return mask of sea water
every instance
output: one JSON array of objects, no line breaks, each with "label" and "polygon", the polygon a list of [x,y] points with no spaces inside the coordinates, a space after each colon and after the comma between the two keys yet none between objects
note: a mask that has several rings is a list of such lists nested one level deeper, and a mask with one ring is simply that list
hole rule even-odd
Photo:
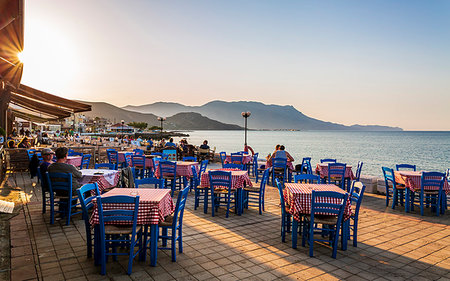
[{"label": "sea water", "polygon": [[[273,152],[276,145],[281,144],[285,146],[287,151],[295,158],[295,164],[301,163],[303,157],[311,157],[313,168],[323,158],[336,158],[338,162],[346,163],[353,166],[355,172],[358,161],[364,161],[362,175],[382,177],[381,167],[385,166],[394,168],[395,164],[404,163],[417,165],[417,170],[438,171],[445,172],[450,166],[450,132],[411,131],[389,132],[323,131],[247,131],[247,142],[255,152],[259,152],[259,158],[264,159],[268,154]],[[208,140],[211,149],[216,148],[216,152],[224,151],[228,153],[244,150],[244,130],[240,131],[190,131],[185,133],[190,135],[187,139],[190,144],[197,145],[202,144],[203,140]]]}]

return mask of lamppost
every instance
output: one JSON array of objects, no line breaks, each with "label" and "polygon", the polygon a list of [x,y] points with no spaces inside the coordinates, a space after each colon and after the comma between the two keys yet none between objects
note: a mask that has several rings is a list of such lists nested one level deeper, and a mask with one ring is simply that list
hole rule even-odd
[{"label": "lamppost", "polygon": [[93,132],[96,133],[96,121],[95,120],[93,121],[94,125],[93,128]]},{"label": "lamppost", "polygon": [[123,139],[124,131],[124,120],[121,120],[122,128],[122,137]]},{"label": "lamppost", "polygon": [[243,118],[244,116],[245,122],[245,138],[244,149],[246,149],[247,145],[247,118],[250,117],[251,113],[252,112],[247,111],[249,112],[242,112],[241,114]]},{"label": "lamppost", "polygon": [[157,120],[160,121],[161,124],[160,129],[161,127],[160,135],[161,133],[161,138],[162,140],[163,126],[163,122],[167,119],[164,117],[158,117]]}]

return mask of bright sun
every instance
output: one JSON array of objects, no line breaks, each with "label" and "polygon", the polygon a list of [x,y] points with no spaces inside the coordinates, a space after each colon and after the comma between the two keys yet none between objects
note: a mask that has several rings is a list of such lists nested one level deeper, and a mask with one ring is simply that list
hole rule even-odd
[{"label": "bright sun", "polygon": [[25,56],[26,58],[26,54],[22,51],[23,52],[19,52],[17,55],[18,58],[21,63],[24,63],[26,61]]}]

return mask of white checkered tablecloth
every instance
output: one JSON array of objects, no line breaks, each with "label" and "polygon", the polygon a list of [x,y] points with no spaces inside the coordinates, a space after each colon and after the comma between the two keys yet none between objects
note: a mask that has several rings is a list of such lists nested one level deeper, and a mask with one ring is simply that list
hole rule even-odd
[{"label": "white checkered tablecloth", "polygon": [[[248,154],[244,154],[243,157],[243,163],[241,164],[247,164],[251,162],[252,160],[252,155]],[[225,162],[227,163],[231,163],[231,155],[227,155],[226,158]]]},{"label": "white checkered tablecloth", "polygon": [[[345,193],[345,191],[335,185],[329,184],[312,184],[290,183],[285,183],[284,195],[285,203],[291,207],[289,211],[293,216],[296,220],[300,221],[300,215],[308,215],[311,213],[312,199],[312,190],[319,191],[332,191],[341,193]],[[348,219],[351,215],[351,203],[348,199],[344,212],[344,220]],[[326,202],[331,203],[340,203],[339,200],[328,198],[327,197]]]},{"label": "white checkered tablecloth", "polygon": [[66,163],[72,165],[76,167],[80,167],[82,162],[82,156],[68,156],[67,159]]},{"label": "white checkered tablecloth", "polygon": [[[328,164],[324,164],[320,163],[316,165],[316,173],[320,175],[321,178],[328,177]],[[352,166],[347,164],[345,174],[345,178],[350,178],[350,180],[354,180],[355,178],[354,173],[353,175]]]},{"label": "white checkered tablecloth", "polygon": [[[196,162],[181,161],[177,161],[176,174],[177,177],[192,177],[192,171],[191,167],[194,166],[195,166],[196,171],[198,172],[199,168],[199,164]],[[159,177],[159,169],[160,167],[159,164],[155,172],[156,177],[160,178]]]},{"label": "white checkered tablecloth", "polygon": [[[394,172],[396,183],[403,184],[413,192],[422,190],[421,189],[421,183],[422,171],[394,171]],[[450,187],[449,182],[445,179],[443,189],[446,194],[450,194]],[[425,187],[426,190],[438,190],[437,188],[433,186],[434,187]],[[438,179],[440,178],[434,177],[430,177],[433,179]]]},{"label": "white checkered tablecloth", "polygon": [[119,180],[120,174],[119,170],[96,169],[83,169],[79,171],[82,173],[82,178],[80,181],[81,184],[93,183],[97,182],[100,192],[106,189],[117,186]]},{"label": "white checkered tablecloth", "polygon": [[[139,201],[139,205],[137,221],[137,225],[142,225],[157,224],[163,221],[165,217],[173,213],[174,209],[174,204],[170,194],[170,189],[146,189],[124,188],[115,188],[110,191],[100,196],[105,197],[119,195],[140,196]],[[112,209],[116,207],[134,209],[134,204],[103,204],[103,209]],[[97,206],[95,203],[94,206],[93,213],[90,220],[91,225],[100,223],[99,222]]]},{"label": "white checkered tablecloth", "polygon": [[[252,183],[251,182],[248,174],[247,171],[238,170],[230,169],[218,169],[216,170],[225,171],[231,171],[232,181],[232,189],[234,189],[243,188],[244,186],[251,187],[252,187]],[[201,186],[204,187],[209,187],[209,171],[207,171],[201,175]]]}]

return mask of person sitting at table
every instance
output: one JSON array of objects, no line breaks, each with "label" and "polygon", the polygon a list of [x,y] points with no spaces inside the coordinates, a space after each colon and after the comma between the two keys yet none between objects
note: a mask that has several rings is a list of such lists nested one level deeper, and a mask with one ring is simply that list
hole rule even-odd
[{"label": "person sitting at table", "polygon": [[76,189],[77,189],[82,186],[79,182],[79,181],[82,177],[82,173],[74,166],[66,163],[68,154],[68,148],[64,147],[60,147],[55,150],[56,157],[56,162],[48,166],[48,170],[46,170],[50,173],[71,173],[72,175],[72,194],[76,194]]},{"label": "person sitting at table", "polygon": [[171,138],[170,137],[169,142],[165,143],[165,147],[176,147],[176,145],[173,141],[173,138]]},{"label": "person sitting at table", "polygon": [[201,150],[202,149],[210,149],[209,144],[208,146],[208,141],[206,140],[205,139],[202,145],[200,145]]},{"label": "person sitting at table", "polygon": [[44,148],[41,153],[43,160],[41,164],[39,165],[41,174],[42,176],[42,181],[43,185],[42,186],[44,190],[44,191],[48,190],[47,179],[44,175],[48,171],[48,167],[53,163],[52,159],[54,154],[53,150],[52,150],[49,148]]},{"label": "person sitting at table", "polygon": [[27,137],[25,136],[18,144],[18,148],[30,148],[30,145]]},{"label": "person sitting at table", "polygon": [[287,159],[288,162],[293,162],[294,160],[294,159],[285,149],[284,145],[280,145],[279,150],[276,150],[272,155],[269,160],[271,164],[272,159],[277,158],[283,158]]}]

